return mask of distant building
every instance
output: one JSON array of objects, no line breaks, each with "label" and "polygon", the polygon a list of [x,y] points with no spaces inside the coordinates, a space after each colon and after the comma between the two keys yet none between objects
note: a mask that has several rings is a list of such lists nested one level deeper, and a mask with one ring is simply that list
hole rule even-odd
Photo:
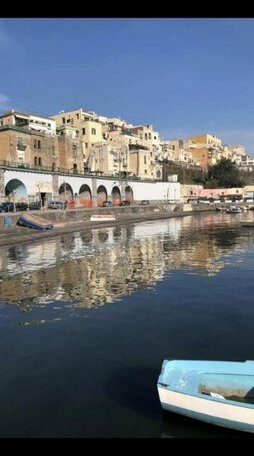
[{"label": "distant building", "polygon": [[52,135],[56,134],[56,123],[52,118],[43,116],[38,114],[25,113],[21,113],[16,111],[13,109],[7,112],[0,116],[0,126],[11,125],[24,128],[32,131],[50,134]]},{"label": "distant building", "polygon": [[203,135],[199,135],[191,136],[189,139],[194,143],[211,145],[217,147],[221,147],[222,145],[222,141],[214,135],[208,134],[201,134]]}]

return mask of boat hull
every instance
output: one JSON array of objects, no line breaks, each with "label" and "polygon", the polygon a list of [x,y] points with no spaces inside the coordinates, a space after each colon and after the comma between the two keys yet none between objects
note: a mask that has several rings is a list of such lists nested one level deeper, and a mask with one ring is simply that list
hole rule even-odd
[{"label": "boat hull", "polygon": [[114,215],[93,215],[90,217],[90,221],[93,222],[100,222],[104,221],[108,222],[110,221],[114,221],[116,220]]},{"label": "boat hull", "polygon": [[18,224],[25,227],[34,229],[39,230],[48,230],[53,229],[53,224],[48,222],[42,218],[28,214],[29,215],[22,215],[19,217]]},{"label": "boat hull", "polygon": [[237,430],[249,432],[254,432],[254,361],[239,362],[174,360],[164,360],[157,385],[161,405],[164,410],[177,413],[183,415],[209,423]]},{"label": "boat hull", "polygon": [[248,432],[254,432],[254,413],[253,409],[249,409],[232,405],[221,403],[210,401],[212,400],[197,398],[197,397],[168,390],[169,389],[158,386],[158,389],[161,405],[164,410],[182,415],[215,425]]}]

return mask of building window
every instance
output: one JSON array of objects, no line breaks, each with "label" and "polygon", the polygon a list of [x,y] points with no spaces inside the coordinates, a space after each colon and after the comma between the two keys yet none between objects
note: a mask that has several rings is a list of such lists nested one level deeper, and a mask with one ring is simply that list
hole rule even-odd
[{"label": "building window", "polygon": [[72,146],[73,158],[76,158],[77,156],[77,146],[75,145]]},{"label": "building window", "polygon": [[34,143],[34,148],[37,148],[37,140],[35,138]]},{"label": "building window", "polygon": [[41,142],[42,141],[38,140],[38,149],[41,149]]},{"label": "building window", "polygon": [[85,128],[82,128],[82,134],[85,135]]},{"label": "building window", "polygon": [[88,143],[85,143],[85,148],[88,148]]},{"label": "building window", "polygon": [[65,117],[62,118],[62,123],[65,124]]},{"label": "building window", "polygon": [[148,138],[147,133],[145,133],[145,140],[149,139]]},{"label": "building window", "polygon": [[67,123],[70,123],[71,121],[70,117],[68,120],[67,118]]},{"label": "building window", "polygon": [[52,146],[51,150],[52,156],[55,156],[55,146]]},{"label": "building window", "polygon": [[55,171],[56,169],[56,164],[54,161],[52,164],[52,171]]},{"label": "building window", "polygon": [[41,166],[42,165],[42,161],[40,156],[38,159],[38,165]]},{"label": "building window", "polygon": [[79,114],[77,112],[76,117],[78,120],[79,118]]},{"label": "building window", "polygon": [[25,151],[26,147],[24,143],[24,139],[22,138],[18,138],[17,146],[18,150]]},{"label": "building window", "polygon": [[34,157],[34,165],[37,165],[37,157]]},{"label": "building window", "polygon": [[91,131],[92,135],[96,135],[96,129],[94,128],[93,127]]},{"label": "building window", "polygon": [[73,165],[73,171],[74,173],[77,172],[77,165],[75,162]]},{"label": "building window", "polygon": [[149,138],[150,140],[151,138],[151,133],[148,134]]},{"label": "building window", "polygon": [[144,164],[147,164],[147,158],[148,157],[144,156]]},{"label": "building window", "polygon": [[144,173],[147,174],[147,170],[145,168]]}]

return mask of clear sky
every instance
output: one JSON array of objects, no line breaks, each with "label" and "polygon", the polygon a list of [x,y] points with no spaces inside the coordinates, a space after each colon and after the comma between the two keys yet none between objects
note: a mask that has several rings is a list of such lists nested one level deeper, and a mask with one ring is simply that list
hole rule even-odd
[{"label": "clear sky", "polygon": [[192,134],[210,133],[221,137],[224,144],[244,144],[250,155],[254,156],[254,19],[195,19],[185,18],[109,19],[75,18],[65,19],[48,18],[42,19],[2,19],[0,21],[0,112],[12,108],[23,111],[52,115],[61,110],[75,109],[81,107],[109,117],[119,117],[133,124],[152,124],[161,135],[162,139],[186,138]]}]

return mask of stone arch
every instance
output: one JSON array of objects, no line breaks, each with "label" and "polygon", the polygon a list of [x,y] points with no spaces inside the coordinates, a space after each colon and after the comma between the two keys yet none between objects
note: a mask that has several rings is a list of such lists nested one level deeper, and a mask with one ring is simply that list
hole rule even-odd
[{"label": "stone arch", "polygon": [[129,201],[131,203],[133,203],[134,198],[133,195],[133,191],[132,189],[129,185],[125,187],[125,199]]},{"label": "stone arch", "polygon": [[86,184],[83,184],[80,188],[79,193],[79,201],[81,206],[86,207],[92,207],[92,195],[90,187]]},{"label": "stone arch", "polygon": [[107,200],[107,192],[106,188],[102,185],[100,185],[97,190],[97,203],[98,207],[102,207],[103,206],[103,202]]},{"label": "stone arch", "polygon": [[114,186],[111,193],[112,197],[112,200],[113,206],[119,206],[121,201],[121,195],[120,190],[118,186]]},{"label": "stone arch", "polygon": [[10,200],[15,199],[16,202],[27,202],[27,197],[28,193],[26,187],[23,182],[18,179],[11,179],[7,184],[5,187],[5,194],[6,198]]},{"label": "stone arch", "polygon": [[60,185],[59,192],[60,199],[63,201],[68,201],[73,199],[73,192],[72,187],[67,183],[65,182]]}]

